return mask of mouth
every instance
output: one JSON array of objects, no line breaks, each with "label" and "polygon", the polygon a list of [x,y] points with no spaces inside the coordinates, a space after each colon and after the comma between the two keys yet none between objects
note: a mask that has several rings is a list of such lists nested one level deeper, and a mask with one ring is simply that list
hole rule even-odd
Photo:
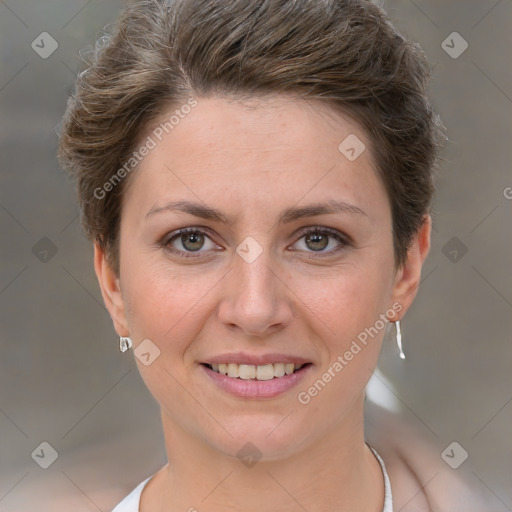
[{"label": "mouth", "polygon": [[297,373],[311,365],[311,363],[293,363],[277,362],[260,365],[243,364],[231,363],[200,363],[205,367],[214,372],[233,379],[244,380],[269,381],[269,380],[278,379]]}]

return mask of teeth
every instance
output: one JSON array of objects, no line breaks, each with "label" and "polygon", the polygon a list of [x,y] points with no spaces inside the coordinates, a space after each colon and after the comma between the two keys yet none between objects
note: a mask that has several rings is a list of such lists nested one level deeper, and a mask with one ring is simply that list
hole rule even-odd
[{"label": "teeth", "polygon": [[239,365],[231,363],[229,365],[228,363],[227,375],[230,377],[236,378],[239,377]]},{"label": "teeth", "polygon": [[270,380],[274,378],[274,368],[273,364],[266,364],[268,365],[261,366],[257,366],[256,369],[256,379],[259,380]]},{"label": "teeth", "polygon": [[221,363],[217,364],[212,362],[211,367],[214,371],[233,378],[239,378],[245,380],[249,380],[254,379],[263,381],[265,380],[269,380],[291,374],[296,370],[300,369],[302,365],[296,365],[293,363],[278,363],[262,365],[251,365],[231,363],[227,364]]},{"label": "teeth", "polygon": [[281,377],[285,375],[285,364],[283,363],[277,363],[273,365],[274,367],[274,376],[277,377]]},{"label": "teeth", "polygon": [[239,366],[239,377],[242,379],[246,380],[251,379],[255,379],[256,377],[256,367],[253,365],[248,365],[240,364],[242,365],[237,365],[235,366]]}]

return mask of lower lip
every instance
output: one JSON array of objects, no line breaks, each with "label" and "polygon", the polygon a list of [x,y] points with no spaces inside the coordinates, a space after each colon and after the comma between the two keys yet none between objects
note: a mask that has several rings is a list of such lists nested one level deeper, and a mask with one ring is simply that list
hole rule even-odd
[{"label": "lower lip", "polygon": [[291,374],[265,381],[261,381],[254,379],[247,379],[233,378],[214,371],[207,367],[201,364],[200,367],[215,384],[225,391],[237,397],[258,399],[275,397],[286,392],[298,384],[309,371],[313,364],[308,364],[299,370]]}]

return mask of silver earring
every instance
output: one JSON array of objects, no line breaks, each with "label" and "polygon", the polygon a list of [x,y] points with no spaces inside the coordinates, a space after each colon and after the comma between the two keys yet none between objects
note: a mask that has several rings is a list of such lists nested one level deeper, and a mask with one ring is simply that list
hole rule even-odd
[{"label": "silver earring", "polygon": [[403,351],[402,343],[402,339],[400,325],[400,321],[396,321],[395,323],[394,321],[396,332],[396,340],[399,351],[399,356],[401,359],[405,359],[405,355]]},{"label": "silver earring", "polygon": [[126,337],[120,336],[120,346],[119,344],[120,350],[121,352],[125,352],[131,348],[132,346],[132,342],[130,338],[128,337]]}]

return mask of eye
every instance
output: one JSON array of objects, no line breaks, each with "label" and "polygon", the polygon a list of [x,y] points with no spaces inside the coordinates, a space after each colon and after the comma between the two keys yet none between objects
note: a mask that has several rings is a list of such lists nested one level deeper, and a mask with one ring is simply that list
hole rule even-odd
[{"label": "eye", "polygon": [[[209,236],[209,231],[205,229],[197,227],[190,227],[181,229],[168,234],[158,244],[167,251],[180,257],[187,258],[195,258],[204,256],[205,253],[211,250],[219,250],[219,246],[213,242]],[[350,238],[336,230],[324,227],[312,227],[302,232],[300,238],[294,245],[298,244],[304,238],[304,248],[299,248],[299,250],[311,253],[316,253],[315,256],[320,257],[329,256],[342,250],[353,244]],[[338,243],[332,243],[334,239]],[[324,250],[330,247],[330,250]]]},{"label": "eye", "polygon": [[[297,245],[303,238],[306,249],[299,249],[308,252],[318,253],[316,254],[321,257],[329,256],[352,245],[352,243],[349,237],[333,229],[322,227],[314,227],[302,232],[301,237],[296,243]],[[331,243],[333,239],[339,243]],[[330,246],[331,250],[324,250]]]},{"label": "eye", "polygon": [[[208,231],[203,229],[194,227],[195,228],[184,228],[166,235],[160,243],[162,247],[172,253],[182,257],[201,257],[204,252],[218,248],[218,246],[212,242],[208,235]],[[207,240],[209,244],[204,245]],[[201,251],[204,247],[206,251]]]}]

